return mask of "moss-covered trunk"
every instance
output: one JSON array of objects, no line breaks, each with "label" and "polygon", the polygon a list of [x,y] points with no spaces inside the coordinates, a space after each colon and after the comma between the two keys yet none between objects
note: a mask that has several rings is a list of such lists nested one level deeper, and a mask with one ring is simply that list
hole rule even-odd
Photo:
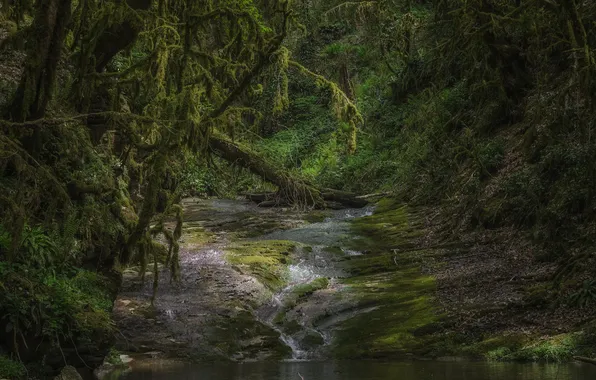
[{"label": "moss-covered trunk", "polygon": [[269,182],[278,186],[279,190],[274,203],[282,203],[297,204],[315,207],[325,207],[338,205],[352,207],[362,207],[369,203],[365,200],[358,198],[353,194],[333,189],[319,189],[313,185],[301,179],[294,177],[285,171],[276,167],[260,155],[246,147],[232,141],[220,134],[213,134],[209,140],[209,147],[215,154],[227,161],[245,168]]},{"label": "moss-covered trunk", "polygon": [[30,39],[30,45],[24,73],[9,111],[10,118],[19,121],[43,117],[48,103],[51,97],[56,77],[57,66],[60,59],[67,27],[71,13],[71,0],[47,0],[41,2],[37,10],[33,24],[34,37]]}]

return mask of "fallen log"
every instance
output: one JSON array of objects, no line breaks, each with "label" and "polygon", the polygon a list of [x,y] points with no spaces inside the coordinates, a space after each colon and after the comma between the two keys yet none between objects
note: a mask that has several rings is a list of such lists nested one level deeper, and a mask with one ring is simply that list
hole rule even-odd
[{"label": "fallen log", "polygon": [[573,358],[574,360],[583,362],[591,364],[596,365],[596,359],[589,358],[580,356],[574,356]]},{"label": "fallen log", "polygon": [[274,200],[267,200],[269,201],[265,201],[258,203],[258,206],[261,207],[265,208],[270,207],[276,207],[285,205],[280,203]]},{"label": "fallen log", "polygon": [[366,206],[369,202],[365,199],[358,198],[355,194],[343,191],[331,189],[324,189],[321,193],[322,198],[327,202],[335,202],[345,206],[357,208],[361,208]]},{"label": "fallen log", "polygon": [[[365,199],[358,197],[351,193],[332,189],[324,189],[320,194],[321,198],[323,199],[325,208],[336,209],[341,209],[349,207],[356,208],[362,208],[370,203]],[[272,207],[286,205],[288,204],[284,199],[280,197],[278,193],[272,192],[264,193],[246,194],[246,198],[256,203],[261,207]]]},{"label": "fallen log", "polygon": [[336,208],[339,203],[344,207],[354,207],[358,208],[366,206],[369,201],[362,199],[351,193],[333,189],[327,189],[319,190],[313,185],[302,179],[296,178],[285,171],[274,166],[263,157],[249,148],[231,140],[219,133],[213,133],[209,139],[209,147],[214,154],[227,161],[245,168],[269,182],[278,186],[279,190],[275,193],[249,194],[248,198],[255,202],[269,207],[277,205],[299,205],[318,208],[326,208],[328,203]]},{"label": "fallen log", "polygon": [[269,193],[255,193],[257,194],[250,193],[245,195],[247,199],[248,199],[256,203],[260,203],[273,200],[275,197],[276,193],[272,192],[267,192]]},{"label": "fallen log", "polygon": [[378,193],[368,194],[364,195],[356,196],[356,198],[363,199],[379,198],[387,196],[391,193],[387,192],[381,192],[383,193]]}]

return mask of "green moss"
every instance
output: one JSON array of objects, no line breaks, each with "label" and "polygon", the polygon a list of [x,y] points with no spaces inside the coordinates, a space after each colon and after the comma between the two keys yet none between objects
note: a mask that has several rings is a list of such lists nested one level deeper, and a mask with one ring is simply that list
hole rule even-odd
[{"label": "green moss", "polygon": [[476,358],[485,358],[491,360],[500,360],[497,358],[503,358],[513,352],[518,350],[525,345],[529,338],[526,334],[506,333],[505,334],[490,336],[475,342],[471,342],[470,338],[460,337],[462,339],[457,339],[453,337],[449,340],[449,350],[459,355]]},{"label": "green moss", "polygon": [[331,247],[327,247],[323,248],[323,251],[333,254],[342,255],[343,253],[343,249],[342,251],[341,247],[335,246],[329,246]]},{"label": "green moss", "polygon": [[203,246],[214,241],[214,236],[211,232],[205,231],[202,227],[195,226],[189,227],[184,229],[183,241],[184,241],[186,245]]},{"label": "green moss", "polygon": [[325,210],[314,210],[305,215],[304,219],[309,222],[311,223],[315,223],[322,222],[332,214],[329,211]]},{"label": "green moss", "polygon": [[228,247],[226,251],[226,258],[228,262],[234,265],[242,271],[255,277],[272,291],[280,290],[286,282],[287,274],[287,266],[291,261],[290,254],[295,248],[296,243],[287,241],[257,241],[255,242],[240,242]]},{"label": "green moss", "polygon": [[[403,248],[411,245],[412,239],[420,234],[421,230],[416,221],[416,216],[392,199],[383,199],[373,215],[355,220],[352,224],[352,230],[364,238],[353,244],[351,248],[368,252],[361,256],[355,256],[345,261],[345,270],[353,276],[343,281],[357,301],[354,311],[355,316],[342,323],[333,346],[334,355],[341,358],[356,357],[393,357],[412,353],[423,355],[436,348],[432,345],[441,339],[435,332],[441,317],[433,306],[434,278],[421,273],[416,260],[416,256],[432,254],[426,251],[404,252]],[[394,251],[399,246],[402,250]]]},{"label": "green moss", "polygon": [[405,249],[411,246],[411,240],[419,236],[423,233],[414,210],[410,210],[405,206],[398,204],[395,200],[389,199],[383,199],[379,204],[373,215],[354,220],[351,225],[354,232],[363,238],[351,242],[351,248],[361,251],[366,251],[374,253],[385,252],[395,248]]},{"label": "green moss", "polygon": [[547,337],[515,333],[504,333],[487,337],[475,343],[463,341],[451,341],[449,350],[456,354],[470,357],[483,358],[493,361],[507,361],[562,362],[570,360],[573,356],[578,355],[592,357],[595,351],[593,336],[587,332],[576,332]]},{"label": "green moss", "polygon": [[400,204],[399,203],[396,199],[385,197],[387,198],[383,198],[377,202],[375,210],[375,214],[380,214],[390,211],[388,212],[394,211],[394,210],[399,208]]},{"label": "green moss", "polygon": [[0,355],[0,378],[5,379],[18,379],[25,378],[26,372],[25,367],[19,362],[12,360],[5,356]]},{"label": "green moss", "polygon": [[487,352],[486,356],[489,360],[506,361],[514,360],[517,361],[536,361],[561,362],[570,360],[577,352],[578,344],[581,334],[572,334],[563,334],[546,338],[532,341],[522,346],[502,346]]},{"label": "green moss", "polygon": [[364,311],[343,323],[334,345],[335,355],[339,357],[383,357],[401,355],[409,353],[423,353],[428,342],[427,334],[416,334],[417,330],[437,322],[439,317],[432,304],[432,293],[435,285],[434,278],[427,276],[422,276],[418,268],[398,269],[391,272],[357,276],[346,280],[345,284],[350,287],[350,292],[356,295],[358,302],[357,309]]},{"label": "green moss", "polygon": [[324,277],[319,277],[308,283],[299,285],[293,288],[291,292],[284,301],[284,305],[287,310],[293,307],[316,291],[327,288],[329,284],[329,280]]}]

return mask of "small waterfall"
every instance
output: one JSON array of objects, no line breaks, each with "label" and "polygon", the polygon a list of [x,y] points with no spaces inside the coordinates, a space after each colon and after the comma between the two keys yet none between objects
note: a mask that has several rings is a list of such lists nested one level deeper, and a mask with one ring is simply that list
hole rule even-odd
[{"label": "small waterfall", "polygon": [[304,244],[305,246],[297,249],[292,258],[295,263],[288,266],[288,279],[286,287],[272,296],[272,300],[257,311],[257,315],[260,321],[279,333],[280,339],[284,344],[292,350],[292,360],[299,360],[312,359],[315,353],[308,348],[309,344],[304,342],[306,337],[320,336],[321,347],[331,343],[332,335],[310,326],[310,322],[301,318],[288,320],[301,330],[290,333],[274,319],[283,312],[284,320],[288,321],[284,313],[293,311],[296,306],[288,306],[288,302],[297,296],[292,292],[300,286],[308,284],[319,278],[334,279],[345,275],[338,264],[342,257],[363,255],[362,253],[339,246],[344,238],[350,234],[349,226],[346,221],[350,219],[371,215],[374,208],[354,209],[336,211],[322,222],[313,223],[293,229],[276,231],[260,237],[257,239],[288,240]]},{"label": "small waterfall", "polygon": [[[284,312],[287,306],[286,302],[298,286],[307,284],[321,277],[326,277],[324,272],[325,266],[323,263],[316,265],[322,258],[316,254],[321,252],[321,246],[309,252],[299,249],[298,254],[300,258],[297,264],[288,265],[288,285],[283,289],[273,295],[270,302],[259,310],[257,314],[261,322],[269,326],[274,330],[279,333],[280,339],[292,352],[292,360],[304,360],[309,358],[309,351],[302,349],[300,343],[291,334],[287,334],[282,327],[275,323],[274,319],[280,313]],[[307,330],[312,331],[320,335],[326,344],[331,340],[322,333],[312,328],[305,326],[301,326],[301,330]]]}]

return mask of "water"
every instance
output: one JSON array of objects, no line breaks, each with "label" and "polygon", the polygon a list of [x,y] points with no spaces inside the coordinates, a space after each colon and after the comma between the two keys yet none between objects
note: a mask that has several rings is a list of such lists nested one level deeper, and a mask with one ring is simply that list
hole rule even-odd
[{"label": "water", "polygon": [[297,228],[277,231],[258,237],[258,240],[289,240],[309,245],[324,246],[332,246],[340,244],[350,238],[350,230],[348,221],[352,219],[372,215],[374,207],[366,207],[361,209],[346,209],[333,211],[331,215],[322,222],[308,224]]},{"label": "water", "polygon": [[439,362],[435,361],[401,362],[349,361],[351,362],[300,362],[227,364],[223,365],[190,365],[175,367],[154,366],[135,370],[119,378],[123,380],[262,380],[427,380],[581,380],[596,379],[596,366],[585,364],[527,364],[472,362]]},{"label": "water", "polygon": [[[326,277],[333,283],[334,279],[345,275],[334,262],[343,260],[342,256],[356,256],[362,253],[341,247],[351,235],[348,220],[372,214],[373,209],[369,207],[361,209],[348,209],[335,211],[323,221],[285,230],[276,231],[256,238],[258,240],[288,240],[297,242],[307,245],[310,249],[298,248],[294,258],[295,263],[288,266],[289,272],[288,285],[278,293],[274,294],[270,303],[257,312],[259,319],[280,334],[280,340],[291,349],[293,360],[311,359],[317,356],[317,352],[312,352],[300,345],[300,339],[285,333],[282,328],[274,323],[275,316],[284,310],[284,302],[291,294],[293,289],[309,283],[317,278]],[[310,332],[321,336],[327,346],[330,342],[330,335],[311,326],[300,323],[302,331],[298,333],[298,337]],[[339,252],[325,250],[329,247],[339,247]]]},{"label": "water", "polygon": [[[313,357],[312,353],[302,347],[297,339],[290,335],[285,333],[283,329],[274,322],[275,316],[284,310],[286,299],[292,296],[292,291],[299,286],[307,284],[321,277],[333,278],[339,275],[340,271],[332,267],[327,265],[326,256],[330,256],[324,252],[322,246],[314,246],[309,253],[299,248],[297,254],[299,257],[297,263],[289,265],[288,270],[288,284],[284,289],[279,292],[274,294],[270,302],[257,311],[257,316],[261,322],[269,326],[280,334],[280,340],[291,349],[293,360],[298,360],[307,359]],[[321,336],[326,345],[330,342],[329,337],[322,332],[311,327],[302,324],[301,327],[302,332],[309,330]]]}]

